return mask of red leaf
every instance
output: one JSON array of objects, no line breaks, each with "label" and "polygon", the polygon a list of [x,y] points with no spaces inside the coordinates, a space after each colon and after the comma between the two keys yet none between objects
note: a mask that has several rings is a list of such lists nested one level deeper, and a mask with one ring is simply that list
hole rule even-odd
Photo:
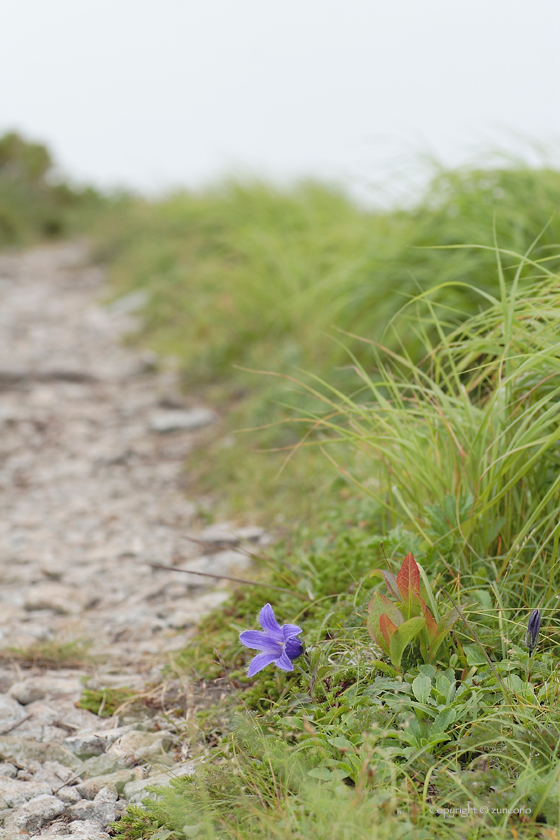
[{"label": "red leaf", "polygon": [[390,644],[390,640],[393,635],[397,629],[397,627],[385,613],[380,616],[379,624],[382,635],[388,645]]},{"label": "red leaf", "polygon": [[426,628],[430,642],[436,638],[438,634],[438,626],[434,618],[428,609],[427,605],[421,597],[417,594],[416,601],[420,604],[426,623]]},{"label": "red leaf", "polygon": [[420,589],[420,575],[418,567],[412,553],[408,553],[405,557],[397,576],[397,584],[402,597],[404,601],[408,601],[412,599],[413,594],[418,594]]},{"label": "red leaf", "polygon": [[391,617],[391,621],[397,626],[403,622],[403,618],[397,606],[385,596],[379,592],[375,592],[369,604],[367,622],[367,629],[372,639],[387,653],[384,637],[380,630],[380,618],[384,613]]},{"label": "red leaf", "polygon": [[384,570],[380,569],[375,569],[370,572],[370,577],[377,575],[382,576],[389,591],[389,593],[398,599],[399,598],[399,594],[396,577],[389,571]]}]

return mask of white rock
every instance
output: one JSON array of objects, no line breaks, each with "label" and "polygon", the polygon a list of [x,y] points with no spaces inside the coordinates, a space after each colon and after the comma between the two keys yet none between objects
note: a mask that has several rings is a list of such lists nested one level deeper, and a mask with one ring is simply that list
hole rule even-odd
[{"label": "white rock", "polygon": [[18,828],[0,828],[0,840],[22,840],[22,838],[30,837],[29,833],[24,833],[20,832]]},{"label": "white rock", "polygon": [[161,411],[153,415],[150,421],[150,430],[162,434],[178,431],[190,431],[211,424],[217,420],[217,414],[209,408],[199,407],[187,411],[173,410]]},{"label": "white rock", "polygon": [[29,611],[40,610],[51,610],[56,613],[67,615],[79,615],[92,601],[92,592],[88,595],[82,590],[57,582],[42,582],[31,587],[27,593],[25,600],[25,609]]},{"label": "white rock", "polygon": [[191,571],[195,574],[185,576],[190,589],[203,589],[216,585],[220,582],[212,578],[205,578],[204,574],[234,576],[236,572],[243,571],[250,567],[252,562],[251,558],[245,553],[230,549],[203,556],[181,564],[180,568],[186,571]]},{"label": "white rock", "polygon": [[220,523],[215,523],[207,527],[198,535],[192,535],[196,541],[219,546],[233,546],[237,545],[241,542],[257,542],[262,538],[265,532],[262,527],[253,525],[238,527],[229,522],[224,522]]},{"label": "white rock", "polygon": [[74,694],[81,691],[82,687],[78,676],[74,678],[45,675],[43,676],[31,677],[13,684],[9,691],[10,696],[23,705],[27,705],[34,702],[49,696],[54,697],[65,695]]},{"label": "white rock", "polygon": [[17,769],[14,765],[9,762],[1,761],[0,764],[0,777],[15,778],[17,774]]},{"label": "white rock", "polygon": [[[76,731],[72,734],[88,733],[96,729],[99,725],[99,718],[90,712],[75,706],[75,694],[83,689],[79,676],[73,677],[58,677],[52,674],[54,694],[59,690],[53,680],[74,680],[75,689],[72,693],[72,698],[58,696],[54,702],[41,699],[27,705],[25,711],[32,714],[33,718],[45,725],[56,726],[60,723]],[[69,681],[68,686],[73,685]]]},{"label": "white rock", "polygon": [[236,530],[240,539],[245,541],[252,542],[258,542],[265,534],[264,528],[258,526],[252,525],[244,526]]},{"label": "white rock", "polygon": [[215,523],[206,527],[196,538],[196,540],[205,543],[218,545],[223,544],[232,545],[236,545],[240,542],[240,538],[236,528],[229,522]]},{"label": "white rock", "polygon": [[63,765],[59,762],[49,760],[43,763],[42,770],[45,772],[54,774],[62,782],[66,783],[73,779],[75,779],[76,775],[74,771]]},{"label": "white rock", "polygon": [[47,782],[26,781],[22,781],[18,779],[3,779],[0,785],[0,800],[5,801],[3,807],[10,808],[16,808],[33,799],[43,794],[52,794],[52,787]]},{"label": "white rock", "polygon": [[24,832],[36,832],[46,823],[63,813],[66,807],[65,803],[56,797],[51,795],[45,794],[29,801],[20,807],[12,811],[5,820],[5,828],[15,828]]},{"label": "white rock", "polygon": [[77,786],[65,786],[56,789],[56,796],[68,805],[72,805],[81,800],[81,796],[77,789]]},{"label": "white rock", "polygon": [[76,786],[76,790],[84,799],[93,800],[96,796],[103,788],[107,788],[117,793],[121,793],[125,785],[129,782],[139,778],[139,773],[143,774],[143,768],[130,768],[117,771],[113,773],[99,776],[87,779]]},{"label": "white rock", "polygon": [[183,629],[195,624],[212,610],[220,606],[229,598],[230,594],[227,590],[214,590],[197,595],[197,597],[180,599],[174,603],[175,609],[167,616],[166,620],[168,625],[176,629]]},{"label": "white rock", "polygon": [[119,739],[113,743],[107,752],[107,756],[113,756],[117,758],[123,763],[129,765],[135,763],[139,760],[148,758],[152,759],[159,758],[163,755],[166,748],[171,742],[172,738],[171,733],[164,731],[152,732],[132,731],[124,735]]},{"label": "white rock", "polygon": [[0,606],[0,625],[9,624],[19,622],[25,618],[25,612],[20,605],[3,602]]},{"label": "white rock", "polygon": [[[56,822],[41,832],[40,837],[45,838],[57,838],[57,840],[73,840],[76,838],[83,838],[83,840],[109,840],[109,835],[105,832],[97,821],[88,819],[81,821],[78,820],[71,823],[63,822],[58,823]],[[0,833],[0,840],[4,839]],[[10,836],[9,840],[13,840]]]},{"label": "white rock", "polygon": [[108,744],[107,740],[93,733],[85,733],[71,736],[64,739],[64,746],[80,757],[87,757],[96,755],[100,755],[104,753]]},{"label": "white rock", "polygon": [[145,307],[149,299],[149,293],[145,290],[137,290],[120,297],[106,307],[110,313],[114,315],[130,315]]},{"label": "white rock", "polygon": [[[43,763],[47,760],[53,760],[69,767],[76,771],[80,771],[85,766],[85,762],[81,762],[76,756],[56,743],[43,743],[24,738],[6,735],[0,737],[0,760],[4,760],[21,767],[28,767],[35,762]],[[92,761],[97,759],[88,759]]]},{"label": "white rock", "polygon": [[9,695],[4,694],[0,696],[0,733],[13,726],[12,725],[23,718],[26,714],[26,712],[22,705]]},{"label": "white rock", "polygon": [[169,773],[158,773],[143,779],[130,782],[124,786],[124,796],[130,803],[139,803],[150,795],[147,791],[147,787],[152,786],[167,786],[173,778],[189,775],[193,775],[195,771],[192,763],[171,766]]},{"label": "white rock", "polygon": [[102,830],[98,822],[94,820],[86,820],[82,822],[76,821],[70,825],[70,838],[80,837],[85,839],[83,840],[109,840],[109,835]]},{"label": "white rock", "polygon": [[113,773],[123,768],[119,761],[116,756],[105,754],[98,756],[94,756],[83,761],[83,770],[82,777],[89,778]]},{"label": "white rock", "polygon": [[69,815],[76,820],[95,820],[104,827],[116,819],[118,811],[116,804],[118,798],[116,793],[112,790],[108,788],[102,788],[92,801],[88,800],[83,800],[70,807],[68,810]]}]

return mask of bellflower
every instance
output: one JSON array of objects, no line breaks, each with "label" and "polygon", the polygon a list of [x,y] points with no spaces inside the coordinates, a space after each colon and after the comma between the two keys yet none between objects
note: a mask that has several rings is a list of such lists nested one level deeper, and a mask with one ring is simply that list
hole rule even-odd
[{"label": "bellflower", "polygon": [[273,663],[283,671],[294,671],[292,661],[299,657],[303,652],[302,642],[296,638],[302,631],[300,627],[290,624],[279,625],[271,605],[267,603],[260,611],[258,619],[264,631],[256,631],[248,630],[241,633],[239,638],[243,645],[252,650],[262,651],[254,657],[249,665],[248,676],[253,676],[268,665]]},{"label": "bellflower", "polygon": [[541,624],[541,613],[539,609],[536,609],[531,612],[528,622],[528,629],[526,635],[525,642],[529,650],[529,655],[531,656],[536,646]]}]

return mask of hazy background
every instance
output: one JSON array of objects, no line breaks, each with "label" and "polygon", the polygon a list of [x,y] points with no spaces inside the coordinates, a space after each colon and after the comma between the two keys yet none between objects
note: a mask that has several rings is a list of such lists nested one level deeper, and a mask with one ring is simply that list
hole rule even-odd
[{"label": "hazy background", "polygon": [[123,185],[152,190],[178,184],[197,185],[227,172],[256,173],[282,180],[302,175],[320,175],[360,185],[406,166],[417,152],[432,152],[451,165],[459,163],[481,149],[497,145],[530,157],[526,137],[551,146],[560,135],[560,110],[558,106],[560,4],[551,0],[336,0],[156,0],[2,0],[0,36],[0,133],[13,128],[48,144],[70,176],[104,185]]}]

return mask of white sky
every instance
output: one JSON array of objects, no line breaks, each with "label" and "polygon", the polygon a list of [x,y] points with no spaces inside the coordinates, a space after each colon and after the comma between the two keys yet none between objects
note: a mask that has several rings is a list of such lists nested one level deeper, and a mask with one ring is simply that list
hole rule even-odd
[{"label": "white sky", "polygon": [[49,143],[67,174],[104,185],[127,185],[151,190],[178,184],[197,185],[225,173],[248,172],[281,179],[314,174],[354,183],[376,177],[423,152],[433,152],[450,164],[463,161],[478,147],[525,148],[520,136],[551,144],[560,139],[560,2],[549,0],[0,0],[0,132],[12,128]]}]

